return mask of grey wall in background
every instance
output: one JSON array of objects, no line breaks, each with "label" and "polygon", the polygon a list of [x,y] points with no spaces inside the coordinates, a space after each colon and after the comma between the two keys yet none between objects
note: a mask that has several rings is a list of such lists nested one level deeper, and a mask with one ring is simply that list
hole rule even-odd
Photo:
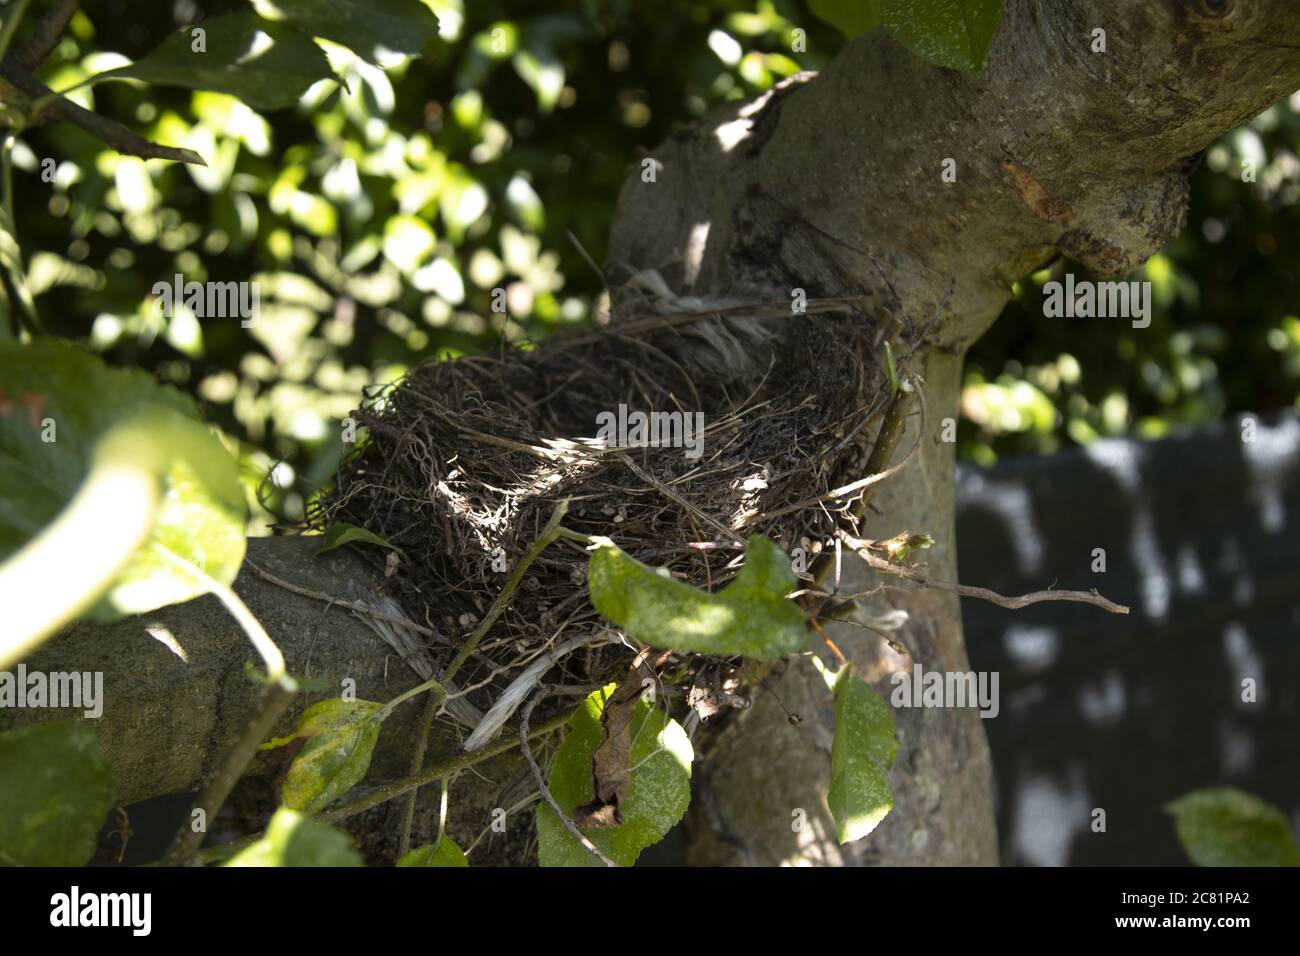
[{"label": "grey wall in background", "polygon": [[[1005,865],[1174,865],[1186,863],[1162,804],[1188,790],[1215,785],[1236,785],[1275,803],[1300,824],[1300,418],[1292,415],[1258,421],[1254,443],[1244,443],[1240,420],[1155,443],[1109,441],[1048,457],[1009,460],[990,470],[960,468],[957,524],[961,581],[1013,595],[1046,587],[1098,590],[1133,609],[1128,617],[1113,616],[1090,606],[1054,603],[1010,611],[969,599],[962,601],[967,644],[973,669],[1000,672],[1001,714],[986,721],[996,769],[1000,841]],[[1241,702],[1241,680],[1257,679],[1258,703]],[[1094,548],[1106,549],[1107,573],[1091,572]],[[1105,809],[1107,832],[1091,832],[1091,811]]]}]

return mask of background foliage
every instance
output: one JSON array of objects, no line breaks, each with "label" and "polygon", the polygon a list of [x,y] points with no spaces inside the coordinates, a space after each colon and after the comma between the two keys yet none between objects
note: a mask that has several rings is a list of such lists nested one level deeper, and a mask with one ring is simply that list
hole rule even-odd
[{"label": "background foliage", "polygon": [[[297,106],[261,114],[222,94],[109,82],[71,95],[162,143],[195,149],[209,161],[206,168],[120,156],[74,126],[57,124],[28,131],[14,151],[16,220],[39,310],[53,333],[88,342],[114,364],[142,366],[193,395],[240,449],[247,494],[290,520],[330,475],[343,449],[338,425],[365,388],[391,380],[415,361],[541,337],[599,312],[605,239],[619,187],[635,160],[680,126],[725,100],[752,96],[800,69],[819,69],[844,41],[838,31],[795,0],[714,0],[657,5],[618,0],[423,0],[440,18],[440,31],[417,58],[380,67],[336,46],[328,55],[347,83],[318,82]],[[959,453],[978,462],[1116,435],[1152,436],[1239,410],[1265,411],[1295,404],[1300,380],[1300,318],[1296,318],[1296,200],[1300,193],[1300,101],[1293,98],[1216,144],[1195,177],[1192,214],[1185,234],[1144,269],[1158,300],[1152,324],[1142,331],[1104,320],[1045,320],[1039,304],[1044,274],[1020,284],[1007,316],[974,348],[963,395]],[[41,77],[56,90],[148,52],[180,25],[248,7],[240,0],[105,0],[80,13]],[[258,279],[264,300],[259,324],[160,314],[149,290],[180,272],[193,281]],[[496,288],[505,289],[509,316],[490,311]],[[264,534],[272,515],[257,507],[250,530]],[[1258,164],[1258,183],[1241,181],[1243,160]],[[53,184],[39,176],[46,158],[57,166]],[[806,30],[806,51],[794,51],[795,29]]]}]

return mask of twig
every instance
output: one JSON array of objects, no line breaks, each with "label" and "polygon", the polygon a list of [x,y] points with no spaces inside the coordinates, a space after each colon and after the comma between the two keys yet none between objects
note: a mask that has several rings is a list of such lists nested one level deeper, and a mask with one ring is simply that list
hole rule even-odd
[{"label": "twig", "polygon": [[[911,461],[920,447],[919,439],[903,460],[890,467],[886,467],[901,438],[911,395],[901,391],[889,406],[866,467],[869,476],[830,491],[769,512],[755,515],[747,521],[766,520],[810,507],[822,502],[842,498],[869,489],[901,472]],[[861,516],[874,494],[874,490],[869,494],[864,494],[854,507],[855,514]]]},{"label": "twig", "polygon": [[198,153],[188,149],[164,146],[150,142],[119,123],[84,108],[54,92],[25,68],[11,59],[0,65],[0,75],[33,100],[46,100],[39,111],[29,118],[29,125],[35,125],[50,119],[66,121],[85,130],[120,153],[137,156],[144,159],[164,159],[206,166],[205,161]]},{"label": "twig", "polygon": [[709,515],[703,512],[696,506],[663,483],[636,465],[630,456],[623,454],[619,457],[627,467],[642,480],[646,482],[688,512],[700,518],[708,524],[740,545],[744,545],[744,538]]},{"label": "twig", "polygon": [[478,627],[450,663],[442,678],[444,683],[452,679],[502,612],[518,587],[527,569],[543,550],[560,537],[566,536],[562,532],[560,523],[567,512],[569,501],[565,498],[557,505],[542,532],[523,557],[508,579],[502,590]]},{"label": "twig", "polygon": [[[424,712],[420,720],[410,766],[410,773],[415,774],[421,769],[426,753],[433,720],[445,696],[445,689],[428,697]],[[404,855],[409,851],[418,793],[417,789],[411,791],[404,804],[400,829],[398,856]],[[443,777],[443,798],[445,802],[447,778]]]},{"label": "twig", "polygon": [[1039,591],[1019,596],[1008,597],[988,589],[933,579],[909,567],[892,563],[871,553],[868,542],[854,537],[841,530],[837,535],[875,570],[905,578],[927,588],[941,590],[967,597],[978,598],[1011,609],[1018,609],[1037,603],[1056,601],[1084,603],[1099,607],[1111,613],[1125,615],[1130,612],[1130,608],[1111,601],[1093,589],[1089,591],[1065,591],[1051,590]]},{"label": "twig", "polygon": [[162,860],[164,865],[176,866],[185,864],[195,853],[203,841],[207,828],[229,795],[236,783],[256,754],[260,744],[271,736],[293,697],[295,692],[281,683],[272,683],[265,688],[256,714],[234,745],[225,754],[196,800],[194,808],[203,812],[204,828],[194,828],[192,813],[182,827]]},{"label": "twig", "polygon": [[[924,415],[915,446],[897,467],[890,469],[889,465],[905,430],[906,421],[913,395],[920,393],[912,386],[903,388],[896,392],[886,411],[874,445],[866,464],[868,475],[894,475],[908,464],[918,449],[924,433]],[[863,517],[875,493],[873,484],[855,505],[854,512],[857,517]],[[905,382],[905,386],[911,386],[911,382]]]},{"label": "twig", "polygon": [[0,62],[3,60],[16,29],[24,14],[30,0],[17,0],[12,5],[10,10],[4,18],[3,24],[0,28]]},{"label": "twig", "polygon": [[547,694],[546,690],[541,690],[521,709],[519,742],[523,756],[527,762],[542,796],[569,832],[589,851],[609,867],[617,867],[616,863],[607,856],[586,837],[560,806],[550,790],[528,744],[528,727],[532,710]]},{"label": "twig", "polygon": [[402,616],[391,615],[380,612],[363,603],[351,601],[296,585],[279,578],[255,565],[252,561],[246,560],[245,564],[259,577],[271,584],[296,594],[351,610],[378,620],[401,625],[411,630],[429,637],[440,638],[437,632]]},{"label": "twig", "polygon": [[33,70],[47,58],[57,44],[68,23],[77,10],[78,0],[55,0],[54,5],[37,24],[29,36],[12,54],[13,61],[28,70]]},{"label": "twig", "polygon": [[[400,698],[411,696],[425,687],[438,688],[440,698],[445,699],[445,692],[442,688],[449,683],[507,606],[521,582],[527,570],[542,551],[559,537],[560,523],[567,512],[568,499],[564,499],[557,505],[541,534],[533,543],[514,569],[484,618],[450,663],[439,681],[429,681]],[[430,727],[437,708],[432,702],[426,710],[416,744],[411,769],[413,774],[419,770],[424,758]],[[412,791],[404,808],[399,846],[408,846],[418,793],[418,789]]]},{"label": "twig", "polygon": [[260,744],[270,736],[298,689],[295,681],[288,676],[283,654],[251,611],[234,590],[164,546],[154,542],[155,552],[205,586],[209,593],[218,598],[248,637],[265,664],[267,685],[255,715],[236,742],[225,754],[198,797],[194,809],[202,812],[205,825],[202,829],[195,828],[190,820],[181,827],[164,857],[166,865],[182,865],[197,851],[205,836],[206,824],[214,819],[242,774],[254,757]]},{"label": "twig", "polygon": [[16,331],[20,331],[24,317],[33,334],[43,334],[43,329],[27,281],[23,253],[17,236],[13,202],[12,150],[17,138],[17,130],[3,133],[4,139],[0,147],[0,178],[3,195],[3,230],[7,235],[0,237],[5,246],[0,251],[0,257],[9,273],[14,296],[20,308],[15,314]]},{"label": "twig", "polygon": [[[500,695],[462,746],[468,752],[477,749],[493,738],[546,672],[557,664],[561,658],[581,647],[613,640],[607,633],[581,635],[539,655]],[[553,686],[552,693],[557,692]]]}]

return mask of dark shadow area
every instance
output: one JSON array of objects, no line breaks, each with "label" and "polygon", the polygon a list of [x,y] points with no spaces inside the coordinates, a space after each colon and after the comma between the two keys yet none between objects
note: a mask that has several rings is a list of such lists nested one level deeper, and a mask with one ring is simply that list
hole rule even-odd
[{"label": "dark shadow area", "polygon": [[[1156,442],[1105,441],[1052,456],[1008,460],[989,470],[960,468],[957,519],[961,580],[1013,595],[1043,588],[1096,589],[1133,609],[1128,617],[1111,616],[1089,606],[1051,602],[1013,612],[972,600],[962,602],[966,641],[973,668],[1001,674],[1001,714],[985,722],[994,758],[1002,861],[1008,865],[1175,865],[1187,863],[1162,805],[1191,789],[1227,784],[1258,794],[1300,822],[1300,737],[1297,733],[1297,680],[1300,668],[1300,418],[1289,415],[1258,421],[1253,441],[1244,441],[1241,420]],[[1095,808],[1105,810],[1105,833],[1091,828]],[[1243,680],[1255,681],[1255,702],[1243,702]],[[1105,573],[1094,572],[1095,549],[1104,549]]]}]

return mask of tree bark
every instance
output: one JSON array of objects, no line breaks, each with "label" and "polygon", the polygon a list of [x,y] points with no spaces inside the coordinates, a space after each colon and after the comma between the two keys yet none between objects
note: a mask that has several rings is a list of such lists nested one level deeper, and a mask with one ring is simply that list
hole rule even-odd
[{"label": "tree bark", "polygon": [[[817,297],[862,295],[876,308],[923,328],[953,290],[920,358],[929,411],[924,435],[915,420],[901,448],[920,441],[919,459],[878,493],[866,533],[886,538],[906,529],[933,533],[940,545],[927,555],[932,576],[955,580],[952,447],[939,440],[943,419],[957,416],[962,355],[1009,301],[1012,282],[1063,254],[1102,276],[1126,276],[1182,229],[1194,160],[1211,142],[1300,85],[1300,11],[1284,1],[1210,5],[1199,0],[1009,0],[981,77],[931,67],[878,31],[850,44],[820,76],[798,75],[753,102],[729,106],[664,143],[652,154],[653,177],[632,175],[622,193],[606,266],[613,281],[653,267],[682,295],[789,299],[797,288]],[[982,864],[996,862],[989,754],[980,720],[974,710],[895,710],[902,743],[893,774],[895,809],[868,839],[837,848],[824,796],[829,783],[830,702],[818,676],[800,662],[726,729],[701,764],[693,806],[691,860],[707,864],[846,863]],[[968,669],[957,601],[931,592],[890,598],[887,605],[908,612],[901,656],[871,632],[841,627],[832,636],[865,675],[887,692],[892,671]],[[844,590],[863,591],[876,582],[859,562],[853,562]],[[807,717],[800,731],[787,720],[786,708]],[[944,182],[945,163],[955,163],[956,182]],[[795,830],[801,808],[813,826]]]},{"label": "tree bark", "polygon": [[[849,44],[820,76],[799,75],[751,103],[733,105],[672,138],[653,153],[655,182],[643,182],[638,167],[623,192],[611,238],[608,273],[614,282],[642,269],[657,268],[677,293],[766,300],[804,289],[809,296],[862,295],[877,310],[927,330],[925,347],[913,362],[925,380],[926,428],[914,417],[900,448],[919,442],[917,457],[902,475],[881,487],[865,533],[885,538],[905,529],[933,534],[939,544],[927,554],[931,576],[956,580],[952,446],[939,439],[943,419],[956,416],[962,355],[1005,305],[1012,282],[1063,253],[1105,276],[1129,273],[1182,228],[1193,158],[1219,136],[1300,86],[1300,14],[1289,0],[1213,3],[1203,0],[1009,0],[983,75],[973,78],[926,64],[879,32]],[[870,838],[838,848],[826,806],[831,704],[819,677],[799,661],[757,694],[754,706],[724,727],[698,765],[689,857],[699,863],[991,863],[996,861],[988,751],[980,721],[971,710],[896,710],[902,744],[892,777],[896,808]],[[99,727],[120,802],[193,789],[249,717],[255,687],[242,676],[250,648],[214,600],[204,599],[110,626],[78,625],[43,648],[28,665],[45,670],[102,670],[108,699]],[[283,649],[293,673],[357,682],[357,696],[385,700],[415,683],[414,676],[366,625],[347,612],[269,585],[246,570],[236,587]],[[927,592],[891,596],[887,605],[908,612],[901,656],[869,632],[841,626],[833,634],[863,675],[884,689],[896,669],[967,670],[959,609],[952,596]],[[316,558],[305,540],[252,541],[249,556],[276,575],[328,595],[377,586],[371,572],[344,555]],[[508,794],[519,763],[503,757],[485,784],[463,775],[451,810],[478,828]],[[410,728],[420,706],[410,705],[399,721],[386,723],[374,771],[383,777],[405,776]],[[846,560],[845,592],[863,590],[873,582],[858,562]],[[149,622],[167,627],[189,660],[144,633]],[[458,739],[454,729],[440,726],[430,755],[452,751]],[[8,723],[50,718],[51,712],[9,711]],[[1093,52],[1094,29],[1105,29],[1106,53]],[[956,182],[943,181],[944,160],[955,161]],[[926,326],[952,289],[936,325]]]}]

